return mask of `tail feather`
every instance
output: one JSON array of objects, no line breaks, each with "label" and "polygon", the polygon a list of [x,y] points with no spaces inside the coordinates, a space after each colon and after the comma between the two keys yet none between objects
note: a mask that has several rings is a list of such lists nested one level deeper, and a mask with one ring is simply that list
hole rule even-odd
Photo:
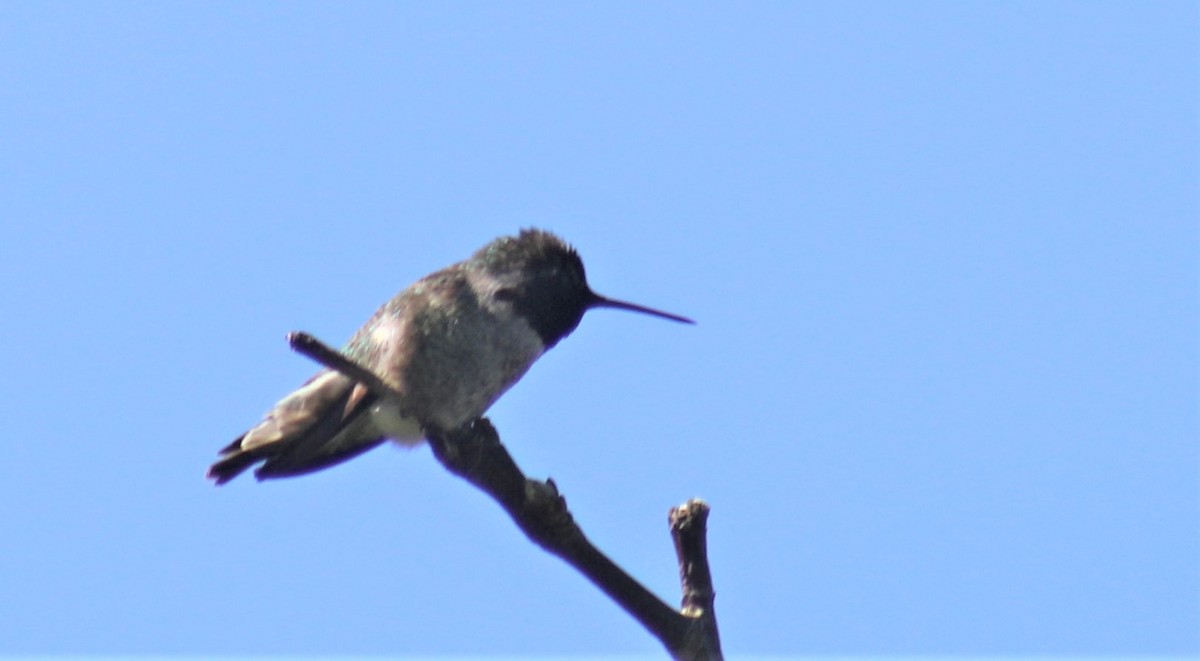
[{"label": "tail feather", "polygon": [[224,450],[222,458],[213,464],[206,473],[206,478],[214,480],[215,485],[219,486],[229,481],[266,456],[261,451],[238,451],[242,437],[240,437]]}]

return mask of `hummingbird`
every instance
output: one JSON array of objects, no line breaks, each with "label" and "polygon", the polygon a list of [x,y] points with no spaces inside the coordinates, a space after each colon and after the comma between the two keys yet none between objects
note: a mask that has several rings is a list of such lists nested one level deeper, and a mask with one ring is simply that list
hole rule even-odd
[{"label": "hummingbird", "polygon": [[342,352],[377,375],[401,397],[380,395],[336,371],[325,368],[280,401],[255,426],[224,448],[206,475],[219,486],[261,461],[254,473],[259,480],[301,475],[336,465],[390,440],[409,447],[423,441],[427,430],[451,431],[475,420],[524,375],[534,362],[576,328],[587,310],[595,308],[623,309],[690,324],[691,319],[596,294],[587,284],[582,260],[572,247],[547,231],[524,229],[517,236],[499,237],[478,250],[472,257],[424,277],[385,303],[352,337]]}]

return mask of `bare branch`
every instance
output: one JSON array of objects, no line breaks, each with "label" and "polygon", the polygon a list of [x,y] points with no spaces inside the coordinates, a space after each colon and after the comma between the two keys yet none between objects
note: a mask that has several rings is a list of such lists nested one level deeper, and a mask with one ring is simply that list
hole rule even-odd
[{"label": "bare branch", "polygon": [[682,614],[692,619],[692,626],[701,630],[696,636],[689,636],[689,640],[703,645],[700,649],[691,650],[686,658],[721,658],[719,637],[714,607],[715,593],[713,587],[707,554],[706,525],[710,508],[703,500],[693,499],[682,505],[671,509],[668,518],[679,564],[682,594]]},{"label": "bare branch", "polygon": [[[509,514],[521,530],[535,543],[572,565],[657,637],[677,660],[722,659],[713,607],[713,593],[706,552],[705,525],[709,506],[696,499],[670,511],[671,530],[679,560],[684,594],[682,612],[672,609],[592,545],[575,522],[553,481],[530,480],[522,473],[500,441],[497,431],[485,417],[454,430],[424,429],[436,458],[449,470],[492,496]],[[294,350],[361,383],[380,396],[402,400],[402,396],[374,374],[306,333],[292,332],[287,339]]]}]

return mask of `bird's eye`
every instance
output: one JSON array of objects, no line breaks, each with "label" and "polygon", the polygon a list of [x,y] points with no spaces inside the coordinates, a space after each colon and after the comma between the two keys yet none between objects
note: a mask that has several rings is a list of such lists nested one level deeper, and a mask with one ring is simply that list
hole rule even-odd
[{"label": "bird's eye", "polygon": [[500,288],[495,293],[495,299],[502,301],[514,301],[517,297],[517,293],[515,289],[511,288]]}]

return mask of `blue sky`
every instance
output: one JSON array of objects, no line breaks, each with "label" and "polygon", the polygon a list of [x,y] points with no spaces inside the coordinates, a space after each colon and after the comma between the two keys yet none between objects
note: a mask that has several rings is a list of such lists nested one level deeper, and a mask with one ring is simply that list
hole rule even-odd
[{"label": "blue sky", "polygon": [[1195,3],[519,3],[24,3],[0,4],[0,310],[6,437],[0,471],[0,654],[459,655],[658,654],[658,644],[577,574],[528,543],[493,502],[443,471],[426,450],[378,449],[340,467],[299,479],[211,487],[202,474],[217,452],[316,368],[286,347],[284,333],[304,329],[338,346],[387,298],[414,280],[526,225],[553,229],[578,247],[596,291],[694,317],[695,328],[613,311],[595,311],[489,412],[511,452],[530,475],[554,478],[591,539],[667,601],[679,599],[666,509],[696,495],[711,502],[710,543],[724,645],[729,654],[1194,654],[1200,651],[1200,493],[1198,295],[1200,141]]}]

